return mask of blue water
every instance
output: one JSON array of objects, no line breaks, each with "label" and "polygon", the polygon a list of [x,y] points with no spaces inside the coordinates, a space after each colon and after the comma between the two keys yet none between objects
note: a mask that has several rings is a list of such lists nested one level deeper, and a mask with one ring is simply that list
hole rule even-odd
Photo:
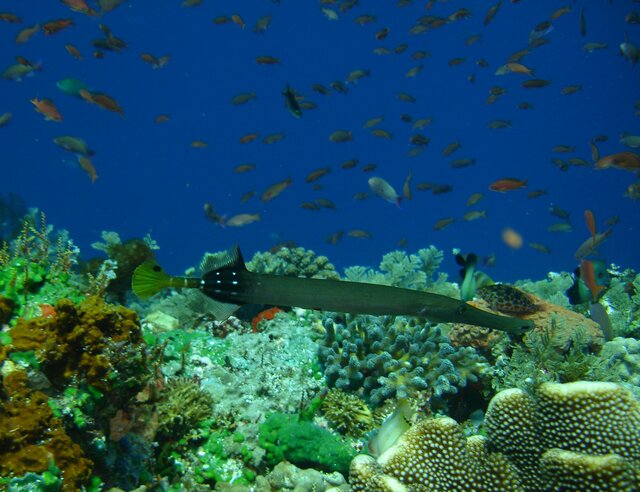
[{"label": "blue water", "polygon": [[[639,70],[621,56],[618,47],[627,34],[631,42],[640,46],[640,26],[625,22],[625,15],[640,6],[632,2],[526,0],[515,3],[504,2],[491,24],[482,25],[489,2],[438,2],[427,13],[424,0],[399,9],[394,2],[364,1],[332,22],[321,11],[321,7],[337,10],[338,6],[295,0],[226,2],[205,0],[201,6],[186,9],[177,1],[129,1],[100,18],[72,12],[59,1],[5,0],[1,9],[22,16],[23,24],[0,23],[0,68],[5,69],[19,55],[43,63],[43,70],[20,82],[0,80],[0,112],[13,112],[13,120],[0,130],[2,148],[0,193],[14,192],[47,213],[48,221],[69,231],[86,256],[94,254],[89,245],[105,230],[116,230],[123,239],[151,234],[161,247],[157,258],[173,273],[197,263],[204,252],[239,244],[247,256],[287,239],[328,256],[340,267],[356,264],[374,265],[404,237],[409,252],[433,244],[446,251],[445,270],[457,276],[451,248],[496,256],[496,266],[486,269],[497,281],[544,277],[548,271],[575,269],[574,251],[590,235],[582,219],[585,208],[593,210],[601,231],[607,217],[620,216],[613,234],[599,252],[605,260],[638,269],[638,205],[622,194],[638,178],[628,171],[571,166],[565,173],[550,163],[551,158],[579,157],[591,162],[588,140],[601,133],[609,140],[598,144],[601,156],[629,149],[618,143],[620,132],[640,133],[634,104],[640,97]],[[541,89],[523,89],[520,84],[529,77],[519,74],[493,75],[513,52],[527,47],[530,30],[565,4],[573,11],[554,21],[548,44],[532,50],[521,62],[552,83]],[[413,189],[414,198],[397,207],[376,197],[354,202],[353,193],[369,191],[367,181],[372,175],[383,177],[399,191],[410,169],[414,184],[425,180],[454,186],[451,193],[436,196]],[[109,93],[125,108],[124,118],[61,92],[55,82],[68,77],[82,80],[93,90]],[[93,159],[99,178],[93,185],[71,155],[51,143],[59,135],[81,136],[95,152]],[[25,26],[58,18],[73,18],[75,26],[50,37],[39,33],[23,45],[14,45],[15,35]],[[262,221],[239,228],[221,228],[204,218],[203,203],[211,202],[220,214],[261,213]],[[416,36],[407,33],[421,15],[448,16],[463,6],[473,11],[471,17]],[[106,52],[103,59],[94,59],[91,40],[103,36],[97,25],[102,22],[129,45],[122,53]],[[310,85],[342,80],[354,69],[368,69],[372,74],[349,86],[349,94],[316,95]],[[318,106],[297,119],[287,111],[281,93],[287,84]],[[35,96],[52,98],[65,119],[60,123],[44,121],[28,101]],[[552,203],[570,212],[574,233],[549,233],[547,227],[558,220],[548,212]],[[487,210],[488,220],[462,222],[469,194],[482,191],[486,197],[474,209]],[[528,180],[527,188],[503,194],[487,190],[490,183],[505,176]],[[345,238],[336,246],[325,243],[325,237],[339,230],[370,230],[373,239]],[[291,176],[294,184],[272,201],[263,204],[258,197],[270,185]],[[374,138],[362,125],[375,116],[385,116],[379,127],[394,134],[391,141]],[[515,251],[502,242],[501,231],[510,226],[523,236],[525,246]],[[304,211],[299,204],[322,197],[334,201],[338,210]],[[409,157],[409,138],[419,132],[432,140],[419,156]],[[317,192],[303,180],[311,170],[330,165],[332,172],[316,182],[323,187]],[[140,59],[141,52],[172,56],[166,67],[155,70]],[[248,25],[243,31],[237,24],[213,25],[213,17],[238,13]],[[327,138],[337,128],[353,131],[354,141],[336,145]],[[433,117],[433,123],[419,131],[399,119],[405,113],[415,119]],[[233,95],[255,90],[258,98],[241,107],[230,104]],[[271,13],[273,21],[265,34],[251,32],[257,19]],[[402,54],[376,55],[372,50],[383,46],[391,50],[405,42],[409,48]],[[492,85],[508,91],[493,106],[485,103]],[[272,145],[261,144],[262,136],[283,131],[286,139]],[[279,57],[280,65],[259,65],[254,60],[259,54]],[[609,48],[587,54],[581,46],[594,41],[607,43]],[[512,120],[512,128],[492,130],[487,125],[492,119]],[[439,232],[432,229],[435,221],[454,216],[457,222]],[[475,157],[475,165],[453,170],[451,160]],[[74,43],[84,57],[80,62],[65,52],[64,44]],[[353,20],[362,14],[375,14],[377,21],[360,27]],[[442,148],[459,139],[463,148],[444,158]],[[545,243],[552,251],[547,256],[526,246],[530,242]],[[240,175],[234,172],[235,165],[254,162],[256,170]],[[241,146],[238,139],[249,132],[261,133],[255,142]],[[561,87],[581,83],[583,91],[562,96]],[[340,163],[356,157],[360,162],[355,169],[341,170]],[[554,145],[575,146],[572,154],[554,154]],[[585,12],[587,35],[579,34],[579,10]],[[406,71],[420,63],[425,67],[416,77],[405,78]],[[410,57],[418,50],[429,50],[431,57],[416,61]],[[527,191],[546,189],[547,195],[528,200]],[[163,112],[172,120],[159,126],[152,119]],[[240,196],[253,189],[258,195],[243,205]],[[412,94],[415,104],[398,100],[397,92]],[[376,41],[376,31],[389,26],[388,38]],[[463,56],[466,62],[450,68],[448,60]],[[206,140],[208,148],[191,148],[191,141]],[[464,41],[476,33],[482,38],[470,47]],[[363,165],[377,163],[374,173],[363,173]],[[516,109],[525,100],[534,106],[529,110]],[[480,58],[490,63],[486,69],[475,65]]]}]

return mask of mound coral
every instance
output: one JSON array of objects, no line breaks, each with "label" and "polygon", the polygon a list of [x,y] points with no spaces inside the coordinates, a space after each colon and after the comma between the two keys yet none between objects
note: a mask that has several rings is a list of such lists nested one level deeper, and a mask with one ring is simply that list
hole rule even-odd
[{"label": "mound coral", "polygon": [[400,437],[395,445],[382,454],[376,462],[372,457],[360,455],[351,462],[350,479],[354,492],[431,491],[496,491],[545,492],[555,491],[632,492],[640,487],[640,404],[626,389],[611,383],[581,382],[565,384],[546,383],[540,386],[535,395],[530,395],[519,389],[505,390],[492,399],[486,417],[487,437],[473,436],[465,440],[461,427],[450,418],[421,420]]},{"label": "mound coral", "polygon": [[[629,391],[615,384],[579,381],[565,384],[547,383],[540,385],[533,397],[520,389],[510,389],[497,394],[490,403],[486,417],[486,425],[492,448],[501,451],[518,469],[525,490],[632,490],[634,481],[640,479],[640,475],[634,478],[634,472],[640,464],[640,404]],[[608,487],[597,488],[596,484],[608,479]],[[593,488],[589,489],[584,488],[586,483],[591,483]],[[582,484],[571,477],[582,477]],[[551,484],[561,484],[560,488],[551,488]]]}]

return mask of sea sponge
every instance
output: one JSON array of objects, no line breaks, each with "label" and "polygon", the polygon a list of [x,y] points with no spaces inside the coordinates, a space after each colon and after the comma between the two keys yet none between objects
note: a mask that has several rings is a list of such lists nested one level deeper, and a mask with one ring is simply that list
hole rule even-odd
[{"label": "sea sponge", "polygon": [[49,469],[52,461],[61,471],[64,478],[62,491],[78,491],[82,485],[86,485],[91,475],[93,464],[84,454],[80,447],[72,441],[65,431],[61,420],[54,417],[52,409],[49,405],[47,395],[39,391],[31,390],[28,386],[28,380],[26,371],[16,368],[10,371],[4,366],[3,371],[2,389],[3,397],[0,406],[0,476],[21,476],[29,472],[41,473]]},{"label": "sea sponge", "polygon": [[142,369],[142,363],[136,364],[139,349],[143,342],[137,315],[131,310],[118,306],[107,305],[100,297],[89,297],[79,307],[65,299],[58,302],[55,309],[57,315],[45,318],[40,317],[29,320],[19,319],[15,326],[8,332],[13,342],[7,346],[7,352],[34,352],[42,370],[51,381],[62,386],[71,378],[75,378],[77,382],[85,382],[104,392],[110,392],[114,385],[123,387],[126,378],[130,378],[131,385],[130,392],[134,395],[140,382],[135,382],[137,376],[136,371]]}]

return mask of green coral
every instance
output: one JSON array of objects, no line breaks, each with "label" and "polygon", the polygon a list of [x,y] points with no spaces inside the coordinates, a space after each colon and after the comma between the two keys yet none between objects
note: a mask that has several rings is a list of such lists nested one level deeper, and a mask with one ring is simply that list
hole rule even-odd
[{"label": "green coral", "polygon": [[273,413],[268,415],[264,423],[260,425],[259,443],[266,451],[266,459],[269,466],[273,466],[285,459],[298,466],[304,468],[310,467],[326,471],[337,471],[344,473],[348,470],[350,462],[357,452],[339,437],[307,421],[300,420],[298,415],[292,414]]},{"label": "green coral", "polygon": [[610,286],[601,302],[608,307],[608,313],[616,336],[640,338],[640,274],[634,274],[629,271],[625,271],[619,276],[612,279]]},{"label": "green coral", "polygon": [[247,268],[251,271],[258,273],[304,277],[313,278],[319,278],[338,279],[339,276],[335,269],[334,265],[330,263],[327,257],[322,255],[318,256],[312,251],[299,247],[291,248],[283,247],[278,249],[275,253],[270,252],[256,253],[251,260],[247,264]]}]

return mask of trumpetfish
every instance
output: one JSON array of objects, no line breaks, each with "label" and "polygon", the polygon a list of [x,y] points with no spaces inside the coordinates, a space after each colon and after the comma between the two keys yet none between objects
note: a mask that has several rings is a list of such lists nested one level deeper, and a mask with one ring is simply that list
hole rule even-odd
[{"label": "trumpetfish", "polygon": [[216,302],[211,304],[212,314],[218,319],[226,319],[242,305],[248,304],[269,305],[284,307],[296,307],[327,311],[374,315],[403,315],[421,317],[436,323],[460,323],[497,329],[512,334],[521,334],[533,328],[533,321],[507,316],[497,315],[477,308],[463,301],[442,295],[403,288],[374,284],[328,279],[318,279],[255,273],[247,269],[239,248],[235,247],[219,255],[209,255],[201,265],[202,277],[180,277],[168,275],[156,262],[146,262],[137,267],[132,278],[132,288],[135,294],[143,300],[167,288],[188,289],[198,289]]}]

